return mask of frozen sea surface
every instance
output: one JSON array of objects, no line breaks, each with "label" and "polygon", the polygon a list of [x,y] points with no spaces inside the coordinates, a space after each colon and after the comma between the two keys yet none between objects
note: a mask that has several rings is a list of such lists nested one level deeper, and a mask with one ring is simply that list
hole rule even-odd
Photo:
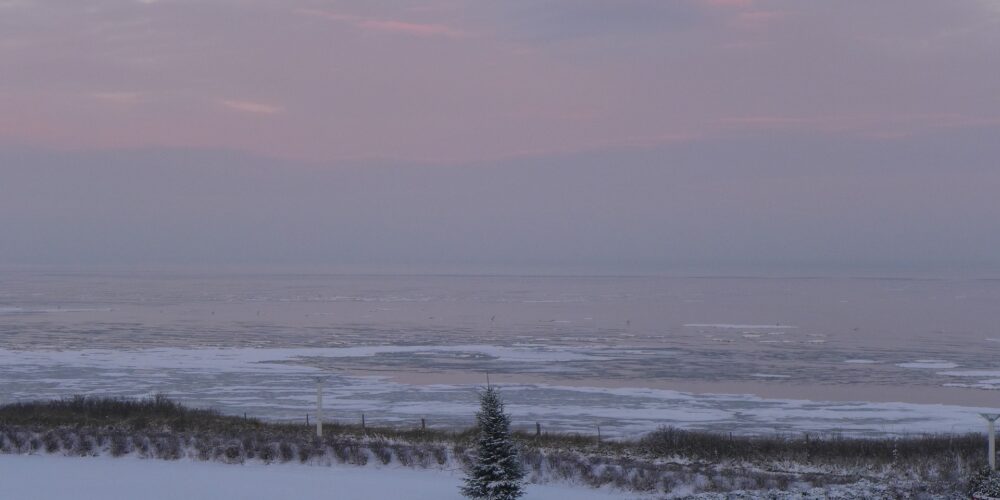
[{"label": "frozen sea surface", "polygon": [[610,435],[635,435],[664,425],[735,432],[834,432],[867,435],[976,430],[982,427],[975,412],[1000,406],[999,280],[809,278],[805,279],[444,276],[381,276],[132,272],[74,273],[0,271],[0,401],[92,394],[133,396],[162,392],[190,404],[281,420],[303,420],[313,403],[316,376],[326,376],[327,416],[351,422],[365,413],[368,421],[413,426],[421,417],[438,426],[471,424],[476,392],[487,376],[502,387],[517,425],[532,429],[536,421],[551,430],[590,431],[598,425]]}]

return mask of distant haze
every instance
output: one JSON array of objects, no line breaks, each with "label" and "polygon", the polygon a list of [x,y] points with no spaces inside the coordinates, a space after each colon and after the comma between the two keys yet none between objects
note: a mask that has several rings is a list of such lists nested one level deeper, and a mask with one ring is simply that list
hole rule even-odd
[{"label": "distant haze", "polygon": [[366,270],[597,273],[965,274],[1000,277],[1000,2],[993,0],[889,0],[874,2],[774,0],[559,0],[491,2],[187,1],[58,1],[0,0],[0,265],[107,266],[119,265],[308,266]]}]

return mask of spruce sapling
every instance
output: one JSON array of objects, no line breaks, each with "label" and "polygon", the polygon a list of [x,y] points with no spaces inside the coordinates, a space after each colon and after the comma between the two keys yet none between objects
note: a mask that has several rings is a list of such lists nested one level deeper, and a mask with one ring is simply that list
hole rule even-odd
[{"label": "spruce sapling", "polygon": [[480,396],[481,408],[477,415],[478,436],[474,463],[468,470],[464,485],[461,490],[463,495],[471,499],[492,500],[515,500],[524,493],[523,479],[525,474],[520,459],[516,443],[513,441],[510,430],[510,417],[504,411],[503,402],[498,393],[493,387],[488,387]]}]

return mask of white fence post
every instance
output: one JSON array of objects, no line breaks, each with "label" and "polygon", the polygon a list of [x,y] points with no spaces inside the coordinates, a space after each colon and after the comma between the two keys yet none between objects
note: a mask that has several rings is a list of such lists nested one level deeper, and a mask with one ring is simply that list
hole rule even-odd
[{"label": "white fence post", "polygon": [[986,420],[988,425],[988,461],[990,469],[996,471],[996,456],[995,433],[995,423],[998,418],[1000,418],[1000,414],[989,414],[983,413],[979,415]]},{"label": "white fence post", "polygon": [[323,418],[322,414],[323,404],[323,378],[316,378],[317,386],[317,394],[316,431],[317,437],[323,437]]}]

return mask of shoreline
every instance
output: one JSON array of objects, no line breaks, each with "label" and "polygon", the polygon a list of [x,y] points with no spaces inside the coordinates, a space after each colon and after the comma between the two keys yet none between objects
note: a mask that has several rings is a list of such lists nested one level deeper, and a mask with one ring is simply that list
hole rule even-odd
[{"label": "shoreline", "polygon": [[[937,491],[946,495],[961,490],[964,478],[983,465],[982,434],[961,434],[868,439],[831,436],[736,436],[722,432],[694,432],[668,428],[637,440],[603,440],[593,435],[513,433],[531,484],[574,483],[588,491],[612,488],[628,495],[644,496],[680,493],[684,498],[714,498],[719,492],[770,490],[798,494],[807,489],[814,498],[827,498],[826,492],[847,491],[857,495],[845,498],[881,498],[886,480],[906,475],[906,482],[892,481],[896,492]],[[473,460],[474,430],[396,429],[329,424],[320,439],[312,426],[269,422],[187,407],[164,398],[136,400],[79,397],[67,400],[0,405],[0,461],[4,455],[29,455],[155,459],[176,463],[199,461],[233,465],[276,465],[297,463],[321,466],[367,466],[363,470],[460,470]],[[802,496],[772,496],[768,498],[803,498]],[[138,463],[127,459],[117,463]]]},{"label": "shoreline", "polygon": [[[508,384],[570,387],[584,389],[649,389],[675,391],[700,396],[752,396],[765,399],[809,401],[819,403],[897,403],[920,405],[943,405],[976,408],[997,402],[997,392],[991,390],[957,387],[943,387],[939,388],[915,386],[911,387],[869,385],[814,385],[780,381],[770,383],[759,381],[626,380],[606,378],[567,378],[547,376],[498,374],[490,374],[494,384]],[[467,372],[413,371],[384,370],[376,368],[369,370],[354,370],[346,372],[358,376],[382,377],[395,383],[417,386],[438,385],[463,385],[474,386],[480,383],[481,374],[471,374]],[[807,397],[820,391],[824,393],[820,399]],[[888,397],[887,394],[905,394],[903,398]]]}]

